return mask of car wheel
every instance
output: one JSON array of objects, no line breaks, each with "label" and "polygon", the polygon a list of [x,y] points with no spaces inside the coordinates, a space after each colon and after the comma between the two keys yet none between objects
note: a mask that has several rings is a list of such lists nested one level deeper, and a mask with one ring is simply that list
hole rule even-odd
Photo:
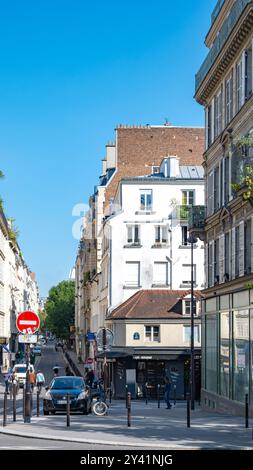
[{"label": "car wheel", "polygon": [[49,411],[43,410],[43,414],[45,415],[49,415]]}]

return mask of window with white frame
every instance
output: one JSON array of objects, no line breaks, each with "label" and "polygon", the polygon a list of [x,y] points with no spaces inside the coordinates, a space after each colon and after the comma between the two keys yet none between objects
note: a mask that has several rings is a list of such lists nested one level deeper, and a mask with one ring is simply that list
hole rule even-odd
[{"label": "window with white frame", "polygon": [[242,99],[243,85],[243,81],[242,70],[243,72],[242,64],[242,60],[236,64],[236,107],[237,111],[239,111],[242,105]]},{"label": "window with white frame", "polygon": [[153,283],[154,285],[167,286],[168,284],[168,263],[166,262],[155,262],[154,264]]},{"label": "window with white frame", "polygon": [[227,126],[232,119],[233,115],[233,80],[232,75],[226,80],[225,85],[225,120]]},{"label": "window with white frame", "polygon": [[[191,340],[191,326],[189,326],[187,325],[183,327],[183,339],[184,343],[190,344]],[[200,343],[200,325],[196,325],[195,327],[194,325],[194,342]]]},{"label": "window with white frame", "polygon": [[215,139],[221,132],[222,128],[222,95],[221,91],[215,96],[214,103],[214,135]]},{"label": "window with white frame", "polygon": [[130,244],[140,244],[140,226],[136,224],[132,224],[134,225],[128,225],[127,228],[127,243]]},{"label": "window with white frame", "polygon": [[155,243],[161,244],[162,243],[167,243],[168,241],[168,231],[167,226],[158,225],[156,226],[155,227]]},{"label": "window with white frame", "polygon": [[[186,316],[191,316],[191,299],[184,299],[183,302],[183,314]],[[193,302],[193,312],[195,316],[197,312],[196,305],[196,300],[194,297]]]},{"label": "window with white frame", "polygon": [[[187,285],[191,283],[191,265],[185,264],[183,265],[182,266],[182,284],[187,284]],[[193,280],[195,284],[196,282],[196,265],[193,265]]]},{"label": "window with white frame", "polygon": [[182,193],[182,205],[194,205],[195,193],[195,191],[193,190],[183,190]]},{"label": "window with white frame", "polygon": [[160,342],[160,326],[157,326],[149,325],[144,327],[145,329],[145,342]]},{"label": "window with white frame", "polygon": [[143,210],[148,211],[152,210],[152,190],[140,190],[140,209]]},{"label": "window with white frame", "polygon": [[126,262],[126,266],[125,267],[126,271],[125,276],[125,285],[129,287],[139,287],[140,285],[140,262]]}]

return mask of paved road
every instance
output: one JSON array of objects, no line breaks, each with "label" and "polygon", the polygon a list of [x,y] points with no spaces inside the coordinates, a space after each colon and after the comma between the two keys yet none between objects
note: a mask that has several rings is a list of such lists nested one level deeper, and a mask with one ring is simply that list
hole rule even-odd
[{"label": "paved road", "polygon": [[[59,441],[52,441],[41,439],[36,439],[26,438],[15,436],[11,436],[0,434],[0,451],[3,450],[54,450],[110,450],[114,451],[116,446],[107,446],[105,445],[101,446],[89,444],[75,443]],[[124,448],[133,451],[133,448],[128,448]]]}]

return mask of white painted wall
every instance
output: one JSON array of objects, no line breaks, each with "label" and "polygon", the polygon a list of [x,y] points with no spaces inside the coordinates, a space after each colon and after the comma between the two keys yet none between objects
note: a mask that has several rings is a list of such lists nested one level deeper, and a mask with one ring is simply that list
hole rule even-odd
[{"label": "white painted wall", "polygon": [[[122,211],[108,219],[103,230],[106,230],[108,224],[111,228],[111,247],[102,262],[103,270],[107,265],[109,272],[109,279],[108,306],[111,311],[141,289],[149,289],[154,287],[154,262],[168,262],[169,282],[167,288],[176,289],[188,289],[191,285],[183,285],[183,265],[191,265],[191,247],[182,247],[182,232],[181,223],[176,219],[175,203],[182,204],[182,190],[195,190],[195,205],[204,205],[204,183],[198,184],[192,180],[185,181],[179,180],[167,180],[166,184],[147,180],[143,183],[137,180],[133,183],[127,182],[122,182]],[[201,290],[204,286],[204,251],[202,242],[198,240],[197,247],[194,251],[194,264],[196,264],[196,288]],[[140,286],[135,288],[126,288],[126,262],[140,262]],[[140,224],[141,236],[141,248],[123,248],[127,243],[127,228],[129,224]],[[169,240],[168,245],[163,248],[152,248],[155,242],[155,225],[167,225]],[[140,212],[140,193],[141,189],[151,189],[153,194],[153,206],[150,214]]]}]

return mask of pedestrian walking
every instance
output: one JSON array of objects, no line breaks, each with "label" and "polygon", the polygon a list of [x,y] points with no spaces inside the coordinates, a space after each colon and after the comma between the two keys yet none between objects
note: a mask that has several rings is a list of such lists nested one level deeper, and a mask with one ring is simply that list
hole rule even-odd
[{"label": "pedestrian walking", "polygon": [[57,365],[53,367],[54,378],[59,376],[59,365],[58,367]]},{"label": "pedestrian walking", "polygon": [[167,405],[167,409],[171,409],[170,399],[170,395],[172,382],[170,378],[170,377],[167,376],[165,379],[165,387],[164,391],[165,395],[165,401]]},{"label": "pedestrian walking", "polygon": [[10,378],[12,374],[12,370],[10,367],[7,372],[3,374],[5,385],[5,391],[8,395],[9,394]]},{"label": "pedestrian walking", "polygon": [[42,388],[45,384],[45,378],[43,373],[39,370],[36,376],[36,382],[37,388],[40,394]]},{"label": "pedestrian walking", "polygon": [[32,367],[31,367],[28,374],[28,382],[30,385],[32,393],[34,388],[34,387],[36,383],[36,375]]},{"label": "pedestrian walking", "polygon": [[93,370],[91,370],[87,368],[85,368],[85,378],[87,385],[90,385],[88,386],[92,387],[93,382],[95,378],[95,374],[94,374]]}]

